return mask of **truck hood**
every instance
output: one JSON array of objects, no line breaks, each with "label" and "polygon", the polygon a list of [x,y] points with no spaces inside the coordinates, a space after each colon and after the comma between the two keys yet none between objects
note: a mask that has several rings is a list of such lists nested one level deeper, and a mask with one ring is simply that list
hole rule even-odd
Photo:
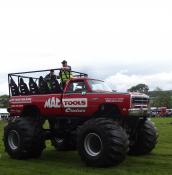
[{"label": "truck hood", "polygon": [[130,98],[136,97],[145,98],[149,99],[149,96],[145,94],[137,92],[111,92],[99,91],[95,91],[95,93],[105,94],[109,94],[114,95],[112,94],[116,95],[114,94],[118,95],[116,94],[123,95],[128,95],[132,97]]},{"label": "truck hood", "polygon": [[136,97],[149,98],[149,96],[145,94],[137,92],[130,92],[129,95],[130,93],[131,97]]}]

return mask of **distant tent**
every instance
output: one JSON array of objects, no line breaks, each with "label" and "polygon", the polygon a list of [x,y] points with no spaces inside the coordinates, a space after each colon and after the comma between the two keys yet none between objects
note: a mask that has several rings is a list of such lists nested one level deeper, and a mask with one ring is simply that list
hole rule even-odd
[{"label": "distant tent", "polygon": [[8,119],[9,114],[6,108],[0,108],[0,120],[3,119],[5,120]]}]

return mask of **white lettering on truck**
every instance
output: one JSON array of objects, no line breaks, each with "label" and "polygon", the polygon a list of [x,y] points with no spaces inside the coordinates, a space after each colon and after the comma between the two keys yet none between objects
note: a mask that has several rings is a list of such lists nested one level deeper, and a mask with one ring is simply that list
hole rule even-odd
[{"label": "white lettering on truck", "polygon": [[32,99],[28,97],[21,97],[19,98],[13,98],[8,101],[12,104],[23,104],[32,103]]},{"label": "white lettering on truck", "polygon": [[87,99],[85,98],[68,98],[70,99],[65,99],[61,100],[63,101],[63,106],[66,108],[83,108],[87,107]]},{"label": "white lettering on truck", "polygon": [[51,97],[53,98],[49,98],[48,101],[47,99],[44,105],[44,108],[59,108],[60,106],[60,102],[59,98]]},{"label": "white lettering on truck", "polygon": [[[87,99],[85,98],[69,98],[67,99],[62,99],[63,106],[61,107],[68,108],[86,108],[87,106]],[[60,108],[61,104],[61,103],[60,99],[55,97],[50,97],[52,98],[47,99],[44,105],[44,108]]]},{"label": "white lettering on truck", "polygon": [[66,108],[65,111],[67,114],[68,112],[75,113],[85,113],[87,111],[84,109],[76,109]]}]

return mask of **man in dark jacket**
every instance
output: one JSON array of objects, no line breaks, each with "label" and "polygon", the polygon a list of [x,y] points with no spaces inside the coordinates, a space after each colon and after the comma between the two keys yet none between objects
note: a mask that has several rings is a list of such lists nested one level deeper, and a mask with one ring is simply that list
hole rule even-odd
[{"label": "man in dark jacket", "polygon": [[47,80],[47,81],[53,78],[54,77],[56,77],[55,73],[54,75],[54,70],[53,69],[49,71],[51,72],[45,76],[45,80]]},{"label": "man in dark jacket", "polygon": [[54,74],[54,70],[50,70],[50,73],[46,75],[44,79],[46,79],[44,80],[48,82],[47,83],[50,90],[51,88],[51,81],[52,79],[56,79],[56,75]]}]

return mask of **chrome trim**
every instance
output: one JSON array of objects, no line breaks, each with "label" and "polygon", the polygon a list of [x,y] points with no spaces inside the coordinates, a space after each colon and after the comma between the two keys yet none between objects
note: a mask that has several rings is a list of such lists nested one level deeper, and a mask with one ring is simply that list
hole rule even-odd
[{"label": "chrome trim", "polygon": [[149,111],[148,108],[133,108],[129,109],[129,116],[138,116],[139,117],[148,116],[149,113],[147,112]]},{"label": "chrome trim", "polygon": [[101,139],[99,135],[95,133],[90,133],[85,137],[84,142],[84,148],[86,152],[88,155],[93,157],[97,156],[101,153],[103,146],[103,144]]}]

